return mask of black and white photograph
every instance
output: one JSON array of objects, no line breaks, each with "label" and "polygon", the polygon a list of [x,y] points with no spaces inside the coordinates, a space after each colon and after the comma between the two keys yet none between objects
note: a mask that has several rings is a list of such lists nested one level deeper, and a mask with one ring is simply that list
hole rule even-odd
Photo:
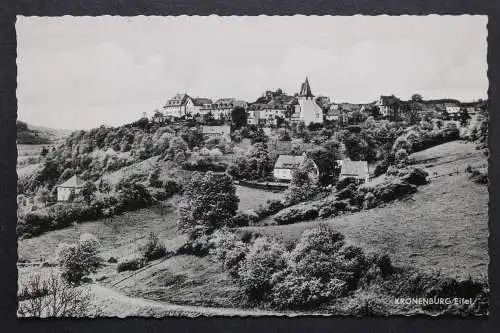
[{"label": "black and white photograph", "polygon": [[488,19],[487,15],[367,16],[180,16],[65,16],[55,17],[17,16],[17,224],[18,318],[94,317],[333,316],[433,316],[484,317],[489,315],[488,188]]}]

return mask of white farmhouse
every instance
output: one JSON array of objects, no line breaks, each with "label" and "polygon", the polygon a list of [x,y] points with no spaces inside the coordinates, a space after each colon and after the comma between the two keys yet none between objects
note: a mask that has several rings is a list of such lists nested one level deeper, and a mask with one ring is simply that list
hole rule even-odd
[{"label": "white farmhouse", "polygon": [[[305,153],[297,156],[295,155],[280,155],[277,160],[274,166],[273,175],[276,180],[281,181],[291,181],[292,179],[293,171],[297,169],[304,164],[307,158]],[[314,164],[316,177],[319,173],[317,165],[312,160],[310,161]]]},{"label": "white farmhouse", "polygon": [[65,182],[57,186],[57,201],[63,202],[68,201],[72,196],[73,198],[79,195],[83,188],[85,182],[81,178],[75,175],[69,179]]},{"label": "white farmhouse", "polygon": [[354,178],[361,183],[367,183],[369,180],[369,172],[368,165],[367,161],[353,161],[349,159],[345,159],[341,161],[337,161],[337,164],[340,165],[341,171],[340,170],[339,180],[347,178]]}]

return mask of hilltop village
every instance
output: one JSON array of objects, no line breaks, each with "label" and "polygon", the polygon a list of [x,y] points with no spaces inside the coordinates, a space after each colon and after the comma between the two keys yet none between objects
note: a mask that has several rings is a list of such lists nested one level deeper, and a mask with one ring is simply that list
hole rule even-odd
[{"label": "hilltop village", "polygon": [[[87,285],[102,292],[95,302],[106,313],[116,315],[106,295],[121,293],[113,300],[125,302],[132,316],[153,311],[141,308],[144,299],[180,304],[185,311],[209,311],[191,306],[219,307],[238,313],[252,309],[299,311],[354,315],[409,313],[487,314],[487,267],[488,101],[465,102],[452,99],[428,100],[416,93],[408,101],[387,95],[365,104],[337,103],[324,96],[316,96],[307,77],[292,96],[279,89],[265,92],[252,103],[228,97],[214,100],[177,93],[160,109],[122,126],[103,126],[69,133],[61,141],[36,145],[19,145],[18,172],[18,225],[20,278],[29,281],[20,290],[20,314],[28,316],[38,294],[30,289],[37,280],[28,280],[34,267],[57,268],[70,286]],[[425,307],[418,305],[394,308],[394,297],[431,297],[436,296],[473,298],[471,305]]]}]

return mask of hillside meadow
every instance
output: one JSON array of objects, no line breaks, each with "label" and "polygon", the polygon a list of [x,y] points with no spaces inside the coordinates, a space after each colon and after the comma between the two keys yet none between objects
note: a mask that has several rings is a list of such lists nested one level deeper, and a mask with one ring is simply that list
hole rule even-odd
[{"label": "hillside meadow", "polygon": [[[434,147],[412,155],[414,163],[428,172],[431,179],[430,183],[419,187],[418,191],[411,197],[368,210],[333,218],[321,219],[281,226],[257,226],[240,228],[239,232],[250,231],[265,235],[271,235],[286,241],[300,238],[303,232],[321,224],[326,224],[345,235],[347,242],[361,247],[367,252],[388,253],[395,266],[411,267],[425,273],[438,272],[443,276],[461,279],[473,278],[485,281],[487,277],[488,261],[488,186],[473,183],[465,172],[467,166],[480,166],[486,163],[486,157],[472,144],[455,141]],[[232,308],[241,306],[243,297],[239,287],[223,268],[208,257],[201,258],[191,255],[177,255],[157,260],[136,271],[116,272],[116,264],[106,262],[97,273],[91,276],[96,282],[92,286],[102,286],[102,290],[97,288],[96,295],[103,306],[116,307],[116,303],[102,301],[106,294],[114,290],[133,299],[127,300],[130,313],[141,313],[144,309],[137,298],[190,306],[205,306]],[[176,226],[176,208],[180,197],[176,196],[163,203],[162,208],[155,206],[101,220],[80,224],[60,230],[50,231],[37,237],[19,240],[19,257],[21,261],[49,261],[53,259],[54,251],[60,242],[73,242],[82,233],[88,232],[98,235],[101,245],[101,255],[105,261],[111,257],[119,259],[133,255],[151,232],[157,233],[169,251],[176,251],[186,240],[185,236],[179,233]],[[254,208],[270,198],[277,198],[282,194],[247,188],[237,187],[237,193],[240,198],[239,210]],[[30,267],[20,266],[20,275],[28,274]],[[155,310],[147,308],[151,315],[162,313],[161,307]]]},{"label": "hillside meadow", "polygon": [[470,275],[475,278],[487,278],[489,258],[488,253],[488,186],[473,183],[465,172],[468,165],[475,166],[487,163],[486,157],[474,148],[474,143],[451,142],[417,153],[413,156],[417,162],[424,162],[416,165],[425,169],[431,177],[430,183],[421,187],[411,198],[390,203],[384,206],[340,217],[281,226],[247,227],[241,229],[253,231],[286,239],[298,239],[303,232],[321,223],[325,223],[344,234],[351,243],[362,247],[368,251],[379,251],[389,254],[396,265],[409,266],[428,272],[439,271],[446,276],[466,279]]}]

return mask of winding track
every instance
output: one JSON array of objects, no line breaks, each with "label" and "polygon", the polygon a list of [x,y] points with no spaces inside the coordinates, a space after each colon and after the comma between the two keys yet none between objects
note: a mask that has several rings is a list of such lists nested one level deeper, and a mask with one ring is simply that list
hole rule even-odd
[{"label": "winding track", "polygon": [[324,316],[329,314],[321,313],[278,312],[255,309],[246,309],[224,308],[184,305],[180,305],[156,301],[135,297],[131,297],[113,289],[97,284],[91,284],[89,287],[90,291],[94,296],[94,300],[97,305],[102,308],[102,316],[116,317],[141,316],[159,317],[172,316],[185,316],[189,317],[208,316],[294,316],[305,315]]}]

